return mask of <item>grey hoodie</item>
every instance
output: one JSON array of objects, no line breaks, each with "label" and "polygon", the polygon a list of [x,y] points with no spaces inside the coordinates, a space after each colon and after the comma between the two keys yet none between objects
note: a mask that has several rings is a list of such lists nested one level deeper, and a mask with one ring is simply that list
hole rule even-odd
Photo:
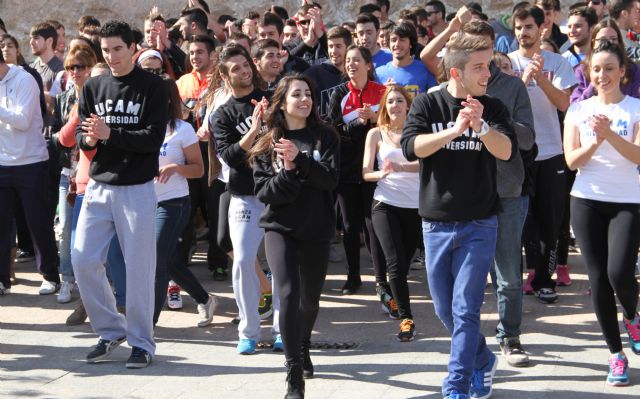
[{"label": "grey hoodie", "polygon": [[[510,112],[514,125],[519,151],[530,151],[535,143],[535,134],[533,126],[533,118],[531,106],[527,90],[524,84],[519,78],[504,73],[491,61],[490,68],[491,74],[488,84],[487,94],[502,101]],[[497,171],[498,193],[501,198],[520,197],[525,176],[525,169],[520,152],[516,153],[512,160],[508,161],[497,160]]]}]

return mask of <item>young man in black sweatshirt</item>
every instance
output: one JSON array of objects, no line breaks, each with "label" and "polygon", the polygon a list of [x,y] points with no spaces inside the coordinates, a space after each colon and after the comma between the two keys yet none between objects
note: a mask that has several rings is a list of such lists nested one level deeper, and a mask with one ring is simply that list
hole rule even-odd
[{"label": "young man in black sweatshirt", "polygon": [[490,75],[489,65],[492,54],[492,41],[482,37],[465,35],[451,44],[444,60],[449,83],[447,87],[431,93],[419,95],[411,106],[401,141],[404,155],[410,161],[420,159],[420,185],[419,213],[422,218],[426,262],[428,270],[430,292],[433,298],[436,313],[452,336],[449,373],[443,384],[442,392],[445,398],[489,398],[493,379],[498,359],[487,347],[485,338],[480,331],[480,308],[482,304],[487,275],[493,262],[497,231],[497,214],[500,208],[496,177],[496,159],[509,160],[518,149],[508,110],[499,100],[485,96]]},{"label": "young man in black sweatshirt", "polygon": [[[83,302],[94,330],[100,337],[99,343],[87,356],[87,362],[94,363],[103,360],[126,338],[133,351],[127,362],[127,368],[142,368],[149,364],[155,351],[153,336],[154,285],[156,261],[155,217],[157,202],[152,180],[158,175],[158,155],[166,131],[168,102],[167,88],[160,78],[135,66],[131,60],[136,47],[130,27],[125,22],[113,21],[104,25],[100,32],[102,51],[112,73],[90,79],[85,83],[80,97],[78,113],[81,121],[77,130],[77,142],[82,150],[97,150],[90,166],[90,181],[87,187],[77,226],[72,262]],[[126,318],[117,312],[115,298],[106,276],[104,265],[111,238],[117,232],[126,264]]]},{"label": "young man in black sweatshirt", "polygon": [[[209,121],[218,154],[230,168],[227,188],[231,195],[228,213],[230,235],[234,254],[233,259],[232,280],[234,292],[239,312],[240,322],[238,327],[239,339],[237,350],[239,354],[254,354],[260,335],[260,316],[258,310],[260,295],[260,284],[255,269],[255,264],[259,246],[264,236],[264,230],[258,226],[259,217],[265,206],[254,196],[254,184],[253,175],[247,159],[247,152],[253,145],[262,127],[263,112],[267,107],[269,94],[263,90],[265,86],[248,52],[241,45],[228,45],[219,55],[218,63],[221,76],[233,96],[211,115]],[[282,342],[279,338],[279,302],[277,293],[274,286],[272,293],[274,314],[272,332],[276,339],[276,345],[282,346]]]}]

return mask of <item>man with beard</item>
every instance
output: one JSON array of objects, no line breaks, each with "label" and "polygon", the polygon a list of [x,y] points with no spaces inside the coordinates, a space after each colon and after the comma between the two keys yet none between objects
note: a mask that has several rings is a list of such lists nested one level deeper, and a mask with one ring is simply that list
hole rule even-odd
[{"label": "man with beard", "polygon": [[536,296],[542,303],[553,303],[557,301],[555,282],[551,279],[556,267],[556,251],[564,207],[566,182],[560,122],[558,116],[558,111],[565,111],[568,107],[571,90],[577,83],[574,73],[567,60],[560,55],[540,49],[541,31],[545,18],[543,11],[537,7],[519,8],[513,15],[514,28],[520,49],[509,54],[515,75],[521,78],[527,87],[532,107],[538,154],[531,169],[534,191],[530,198],[529,210],[523,236],[526,251],[527,265],[536,270],[528,276]]},{"label": "man with beard", "polygon": [[318,111],[319,115],[322,119],[326,118],[328,111],[328,107],[331,96],[335,88],[346,81],[345,66],[345,61],[346,49],[352,44],[352,37],[350,32],[346,29],[342,27],[333,27],[327,33],[327,38],[329,55],[329,59],[321,64],[310,67],[304,74],[312,79],[316,84],[316,94],[315,98],[318,103]]},{"label": "man with beard", "polygon": [[252,57],[258,71],[258,72],[267,85],[266,90],[272,94],[281,77],[282,67],[280,56],[280,44],[278,41],[271,39],[263,39],[256,41],[252,48]]}]

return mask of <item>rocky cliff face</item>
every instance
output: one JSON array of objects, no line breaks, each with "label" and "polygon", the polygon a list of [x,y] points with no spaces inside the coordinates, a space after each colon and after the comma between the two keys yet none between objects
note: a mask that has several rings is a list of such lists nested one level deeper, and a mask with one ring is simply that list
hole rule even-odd
[{"label": "rocky cliff face", "polygon": [[[180,9],[188,2],[184,0],[0,0],[0,17],[4,20],[8,30],[20,39],[23,54],[29,60],[28,34],[31,26],[35,23],[49,19],[58,20],[65,25],[68,35],[75,35],[75,23],[81,15],[93,15],[103,22],[112,19],[122,19],[141,29],[143,20],[153,5],[157,5],[164,16],[178,16]],[[220,0],[206,0],[215,15],[228,14],[239,16],[250,10],[261,12],[266,11],[272,2],[261,0],[242,0],[238,1]],[[326,23],[334,23],[353,19],[358,8],[368,0],[317,0],[323,7]],[[486,14],[491,17],[509,11],[515,2],[508,0],[479,0]],[[405,1],[391,0],[391,12],[393,17],[403,8],[418,4],[423,5],[427,0],[417,1],[413,0]],[[278,0],[273,3],[287,8],[292,16],[300,4],[300,0]],[[444,0],[448,10],[454,11],[467,2],[459,0]]]}]

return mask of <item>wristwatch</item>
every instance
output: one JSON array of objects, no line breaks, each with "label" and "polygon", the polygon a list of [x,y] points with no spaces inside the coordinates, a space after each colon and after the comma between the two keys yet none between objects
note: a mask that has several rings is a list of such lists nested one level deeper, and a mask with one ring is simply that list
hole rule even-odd
[{"label": "wristwatch", "polygon": [[475,132],[479,138],[482,137],[488,133],[490,129],[490,126],[482,118],[481,120],[482,124],[479,132]]}]

